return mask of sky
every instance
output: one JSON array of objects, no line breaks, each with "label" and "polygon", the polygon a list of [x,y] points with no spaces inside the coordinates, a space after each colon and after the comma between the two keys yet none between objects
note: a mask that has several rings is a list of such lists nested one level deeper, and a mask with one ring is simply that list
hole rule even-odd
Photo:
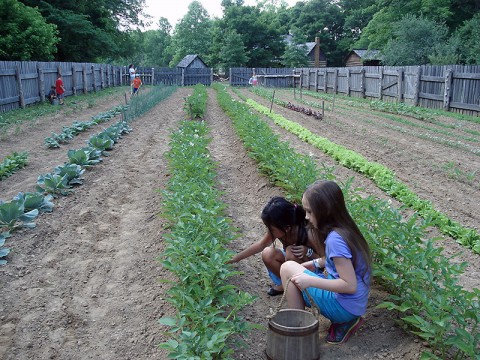
[{"label": "sky", "polygon": [[[153,17],[151,20],[153,24],[146,28],[149,29],[156,29],[160,17],[166,17],[173,28],[174,28],[178,21],[185,16],[188,11],[188,7],[192,0],[146,0],[146,5],[147,7],[145,12]],[[211,17],[221,17],[223,13],[221,5],[221,0],[200,0],[201,3]],[[250,6],[256,4],[256,0],[245,0],[243,5]],[[298,0],[285,0],[289,6],[293,6]]]}]

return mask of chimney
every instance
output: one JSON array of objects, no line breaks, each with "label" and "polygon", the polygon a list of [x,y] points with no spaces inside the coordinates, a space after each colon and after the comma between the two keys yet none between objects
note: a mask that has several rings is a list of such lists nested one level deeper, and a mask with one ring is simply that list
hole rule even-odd
[{"label": "chimney", "polygon": [[320,39],[319,37],[315,37],[315,41],[316,45],[315,46],[315,58],[314,60],[315,68],[319,68],[320,66]]}]

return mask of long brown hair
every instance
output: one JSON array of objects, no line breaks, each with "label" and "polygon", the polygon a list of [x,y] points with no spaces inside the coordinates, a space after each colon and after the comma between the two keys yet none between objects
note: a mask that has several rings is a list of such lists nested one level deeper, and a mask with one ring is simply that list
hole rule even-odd
[{"label": "long brown hair", "polygon": [[354,221],[347,210],[342,190],[334,181],[322,180],[314,183],[309,186],[303,194],[308,203],[311,211],[317,222],[317,230],[323,246],[323,243],[329,233],[333,230],[340,234],[350,248],[352,255],[352,262],[355,268],[358,266],[358,262],[361,257],[364,260],[368,271],[371,270],[371,256],[368,244]]}]

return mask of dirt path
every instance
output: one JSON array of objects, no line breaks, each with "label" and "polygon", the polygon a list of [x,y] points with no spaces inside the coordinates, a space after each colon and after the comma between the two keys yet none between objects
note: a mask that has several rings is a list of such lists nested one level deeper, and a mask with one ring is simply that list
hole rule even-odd
[{"label": "dirt path", "polygon": [[[165,287],[158,279],[171,277],[156,259],[163,249],[164,222],[158,215],[162,200],[157,190],[163,187],[168,177],[167,165],[163,155],[168,149],[169,135],[185,117],[183,113],[183,99],[192,89],[179,89],[175,94],[132,123],[133,132],[123,137],[115,146],[110,156],[85,174],[85,183],[76,189],[73,195],[56,199],[53,213],[39,216],[36,229],[16,232],[7,245],[13,249],[8,265],[0,268],[0,280],[2,288],[0,335],[0,358],[8,360],[21,359],[166,359],[168,355],[156,346],[164,340],[161,331],[166,330],[156,322],[160,316],[173,313],[166,299]],[[218,164],[218,185],[225,192],[222,200],[227,204],[228,214],[242,234],[230,247],[237,252],[258,239],[265,231],[260,219],[260,211],[271,196],[283,194],[278,188],[273,187],[260,175],[234,132],[230,121],[217,104],[215,92],[210,88],[206,121],[211,129],[212,143],[208,146],[213,158]],[[386,295],[375,287],[372,294],[365,324],[359,333],[342,346],[330,346],[321,341],[321,359],[418,359],[424,345],[395,325],[393,313],[374,308]],[[61,131],[60,123],[70,125],[73,120],[69,118],[44,123],[44,130],[21,135],[9,142],[0,142],[1,149],[27,149],[36,154],[28,167],[0,184],[0,198],[9,199],[20,191],[27,191],[34,185],[38,174],[48,172],[65,161],[67,148],[81,148],[88,137],[104,128],[99,128],[77,138],[67,147],[56,150],[43,149],[43,139],[53,131]],[[259,297],[254,304],[243,311],[248,321],[267,326],[266,316],[274,311],[280,299],[268,297],[266,293],[270,284],[259,255],[244,260],[235,266],[245,274],[234,279],[236,286]],[[244,339],[246,346],[235,351],[235,359],[265,359],[266,330],[257,330]],[[310,154],[320,162],[334,165],[325,155],[280,129],[272,127],[299,152]],[[385,196],[368,180],[357,175],[355,182],[371,195]],[[288,117],[300,123],[314,125],[305,117],[289,111]],[[348,170],[339,167],[335,174],[344,180],[354,174]],[[321,320],[322,337],[329,323]],[[104,111],[93,107],[92,115]],[[332,126],[332,137],[339,130]]]}]

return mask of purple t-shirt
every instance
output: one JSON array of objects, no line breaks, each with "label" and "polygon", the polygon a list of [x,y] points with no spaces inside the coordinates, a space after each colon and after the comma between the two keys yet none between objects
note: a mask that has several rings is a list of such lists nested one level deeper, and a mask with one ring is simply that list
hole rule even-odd
[{"label": "purple t-shirt", "polygon": [[[357,291],[353,294],[336,293],[337,300],[342,307],[353,315],[361,316],[366,312],[370,286],[370,272],[365,273],[364,277],[363,275],[367,267],[364,260],[361,257],[358,262],[359,266],[355,268],[357,283]],[[330,275],[336,279],[340,278],[332,258],[337,257],[352,258],[351,250],[339,233],[332,231],[327,236],[325,241],[326,261],[326,269]]]}]

